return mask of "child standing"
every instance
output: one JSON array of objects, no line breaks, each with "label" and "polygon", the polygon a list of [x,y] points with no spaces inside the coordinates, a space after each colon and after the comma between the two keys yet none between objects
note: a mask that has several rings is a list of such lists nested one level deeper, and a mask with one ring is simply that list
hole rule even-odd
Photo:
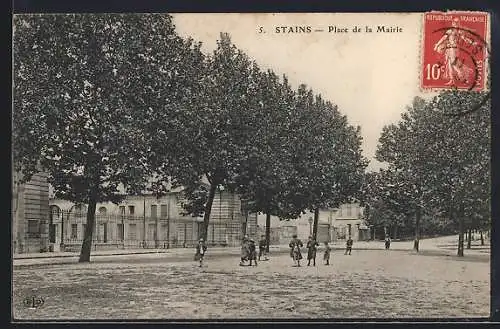
[{"label": "child standing", "polygon": [[202,267],[205,253],[206,253],[207,247],[205,243],[203,238],[200,238],[199,241],[198,245],[196,247],[195,261],[198,260],[199,262],[199,267]]},{"label": "child standing", "polygon": [[249,258],[248,256],[249,262],[249,266],[252,266],[252,261],[255,261],[255,266],[259,265],[257,263],[257,255],[255,242],[253,239],[249,239],[248,244]]},{"label": "child standing", "polygon": [[329,265],[330,255],[331,251],[331,247],[329,245],[327,241],[324,242],[325,247],[324,256],[325,265]]},{"label": "child standing", "polygon": [[290,255],[295,263],[296,263],[299,268],[300,266],[300,261],[302,258],[301,250],[300,249],[303,245],[302,240],[298,239],[296,234],[292,235],[292,239],[289,244],[290,250]]},{"label": "child standing", "polygon": [[242,241],[241,251],[241,255],[240,266],[244,266],[245,262],[248,260],[249,256],[249,239],[248,235],[245,235]]},{"label": "child standing", "polygon": [[387,251],[390,247],[391,241],[389,236],[386,236],[385,241],[385,248]]},{"label": "child standing", "polygon": [[310,266],[311,259],[313,262],[313,266],[315,266],[315,262],[317,249],[317,245],[318,246],[320,245],[310,236],[309,238],[306,246],[308,250],[308,262],[307,266]]},{"label": "child standing", "polygon": [[348,240],[346,242],[346,246],[345,255],[349,254],[350,256],[351,254],[353,242],[352,238],[349,236]]},{"label": "child standing", "polygon": [[261,237],[261,240],[259,240],[259,253],[258,258],[259,262],[261,260],[261,256],[264,256],[264,260],[268,260],[267,255],[267,241],[264,234]]}]

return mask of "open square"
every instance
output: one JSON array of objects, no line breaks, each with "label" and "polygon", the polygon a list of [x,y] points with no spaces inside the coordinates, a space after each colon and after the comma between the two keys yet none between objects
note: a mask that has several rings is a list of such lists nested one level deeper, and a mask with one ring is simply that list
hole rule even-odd
[{"label": "open square", "polygon": [[[269,261],[260,261],[256,267],[238,266],[238,257],[208,254],[205,265],[201,268],[189,257],[169,260],[160,254],[145,258],[124,259],[86,264],[42,265],[14,268],[14,318],[20,320],[48,319],[107,320],[130,319],[195,319],[332,318],[425,318],[458,317],[488,317],[490,312],[489,255],[476,253],[460,259],[443,251],[422,251],[418,254],[402,250],[355,250],[350,257],[341,250],[332,251],[331,266],[325,266],[318,256],[316,268],[303,262],[300,268],[292,266],[292,260],[286,252],[272,255]],[[45,302],[42,307],[31,309],[23,306],[23,299],[32,295],[42,297]]]}]

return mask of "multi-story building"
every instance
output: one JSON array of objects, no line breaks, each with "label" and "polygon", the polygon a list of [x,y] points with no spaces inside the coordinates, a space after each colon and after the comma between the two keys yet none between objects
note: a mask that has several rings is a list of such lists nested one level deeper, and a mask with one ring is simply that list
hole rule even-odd
[{"label": "multi-story building", "polygon": [[[370,236],[369,228],[364,223],[362,219],[363,209],[359,204],[352,203],[350,204],[342,204],[339,208],[329,209],[320,209],[319,214],[318,223],[317,240],[321,242],[327,241],[332,242],[339,240],[344,240],[350,235],[354,241],[363,240],[368,240]],[[314,214],[310,213],[302,216],[298,219],[281,221],[275,216],[271,216],[271,244],[281,244],[288,243],[294,233],[301,239],[305,240],[313,233],[313,220]],[[260,234],[264,234],[266,218],[265,214],[258,214],[258,225]]]},{"label": "multi-story building", "polygon": [[[182,194],[180,189],[174,190],[159,198],[152,195],[134,196],[128,196],[119,205],[108,202],[97,204],[93,243],[95,249],[126,248],[158,248],[187,247],[194,246],[201,234],[203,227],[203,218],[184,214],[182,206]],[[212,245],[233,246],[240,244],[243,234],[256,235],[256,214],[245,214],[241,206],[241,200],[236,194],[226,191],[219,191],[214,198],[207,235],[207,242]],[[87,221],[86,216],[87,210],[85,205],[77,205],[64,200],[50,199],[51,218],[54,225],[55,233],[51,242],[56,250],[62,246],[66,250],[80,249]]]}]

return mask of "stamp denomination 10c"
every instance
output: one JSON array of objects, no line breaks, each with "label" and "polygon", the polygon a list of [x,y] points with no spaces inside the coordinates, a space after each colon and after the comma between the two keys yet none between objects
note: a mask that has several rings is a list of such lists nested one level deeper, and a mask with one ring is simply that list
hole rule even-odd
[{"label": "stamp denomination 10c", "polygon": [[422,89],[449,89],[453,88],[478,91],[485,89],[485,70],[488,53],[487,48],[488,14],[481,12],[430,12],[424,14],[423,45],[422,53],[421,84]]}]

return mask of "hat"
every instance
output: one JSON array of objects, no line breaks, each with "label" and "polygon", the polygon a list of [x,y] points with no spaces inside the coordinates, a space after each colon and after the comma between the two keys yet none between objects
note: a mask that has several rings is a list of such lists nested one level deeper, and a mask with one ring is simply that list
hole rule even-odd
[{"label": "hat", "polygon": [[200,238],[199,241],[204,241],[204,239],[202,238]]}]

